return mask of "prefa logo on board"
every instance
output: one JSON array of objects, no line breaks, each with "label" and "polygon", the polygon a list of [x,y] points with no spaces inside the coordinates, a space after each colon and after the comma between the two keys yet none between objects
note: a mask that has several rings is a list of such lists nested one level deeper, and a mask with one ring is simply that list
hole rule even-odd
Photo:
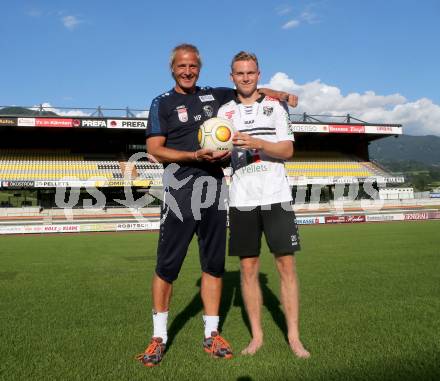
[{"label": "prefa logo on board", "polygon": [[102,119],[93,119],[95,120],[89,119],[83,119],[85,120],[81,120],[81,126],[84,127],[104,128],[108,127],[107,126],[107,121]]},{"label": "prefa logo on board", "polygon": [[36,118],[35,121],[35,126],[38,127],[61,127],[59,128],[73,127],[73,119],[50,118],[49,118]]},{"label": "prefa logo on board", "polygon": [[134,119],[128,120],[114,119],[110,119],[112,120],[108,120],[107,127],[111,128],[115,128],[136,129],[146,129],[147,127],[147,121],[145,120],[138,120]]}]

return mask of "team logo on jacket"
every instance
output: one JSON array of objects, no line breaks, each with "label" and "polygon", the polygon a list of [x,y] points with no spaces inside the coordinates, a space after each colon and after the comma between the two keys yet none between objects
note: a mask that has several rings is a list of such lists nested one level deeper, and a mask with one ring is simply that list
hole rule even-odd
[{"label": "team logo on jacket", "polygon": [[213,115],[213,110],[212,106],[208,105],[204,105],[206,106],[203,106],[203,111],[207,118],[211,118]]},{"label": "team logo on jacket", "polygon": [[178,112],[178,117],[181,122],[184,123],[188,121],[188,115],[187,108],[183,105],[176,107],[177,114]]},{"label": "team logo on jacket", "polygon": [[263,114],[269,117],[273,112],[273,107],[269,106],[264,106],[263,109]]}]

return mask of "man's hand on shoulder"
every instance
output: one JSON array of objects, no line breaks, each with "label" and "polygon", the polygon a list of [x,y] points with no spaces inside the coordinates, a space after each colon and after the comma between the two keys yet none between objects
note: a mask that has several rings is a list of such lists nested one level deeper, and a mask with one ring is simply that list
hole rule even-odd
[{"label": "man's hand on shoulder", "polygon": [[257,90],[259,91],[259,93],[278,99],[278,100],[287,102],[290,107],[295,108],[298,104],[298,98],[296,95],[286,92],[282,91],[278,91],[266,88],[261,88]]},{"label": "man's hand on shoulder", "polygon": [[293,108],[297,107],[298,103],[298,97],[296,95],[287,93],[288,95],[288,97],[287,102],[289,106]]},{"label": "man's hand on shoulder", "polygon": [[290,107],[295,108],[298,104],[298,96],[297,96],[294,94],[289,93],[282,91],[278,91],[278,96],[275,96],[275,98],[277,98],[281,101],[285,101]]}]

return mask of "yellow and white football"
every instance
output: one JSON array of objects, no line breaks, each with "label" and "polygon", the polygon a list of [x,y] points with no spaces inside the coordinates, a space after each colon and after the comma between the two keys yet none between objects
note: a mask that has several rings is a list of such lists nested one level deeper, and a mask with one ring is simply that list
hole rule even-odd
[{"label": "yellow and white football", "polygon": [[221,118],[217,117],[213,117],[205,121],[200,127],[198,134],[198,140],[201,148],[207,148],[215,151],[217,150],[222,151],[231,150],[233,146],[232,139],[234,131],[232,122],[226,119]]}]

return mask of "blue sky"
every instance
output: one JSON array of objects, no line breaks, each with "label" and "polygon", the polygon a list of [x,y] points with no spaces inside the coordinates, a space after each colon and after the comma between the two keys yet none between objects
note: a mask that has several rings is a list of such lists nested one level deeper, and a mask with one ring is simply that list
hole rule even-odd
[{"label": "blue sky", "polygon": [[413,134],[440,134],[440,52],[438,41],[440,37],[440,1],[432,0],[407,1],[387,0],[259,1],[238,0],[234,1],[193,1],[189,2],[128,0],[124,1],[79,0],[73,1],[18,1],[2,1],[2,22],[0,26],[0,75],[0,105],[20,105],[29,106],[45,103],[55,106],[90,107],[94,106],[148,108],[154,96],[171,88],[173,84],[168,67],[169,52],[177,43],[188,42],[196,44],[202,53],[204,63],[199,85],[231,86],[228,75],[230,58],[239,50],[249,50],[258,54],[262,72],[262,84],[298,93],[300,100],[298,111],[316,114],[324,113],[343,114],[348,112],[370,122],[403,123],[406,132]]}]

